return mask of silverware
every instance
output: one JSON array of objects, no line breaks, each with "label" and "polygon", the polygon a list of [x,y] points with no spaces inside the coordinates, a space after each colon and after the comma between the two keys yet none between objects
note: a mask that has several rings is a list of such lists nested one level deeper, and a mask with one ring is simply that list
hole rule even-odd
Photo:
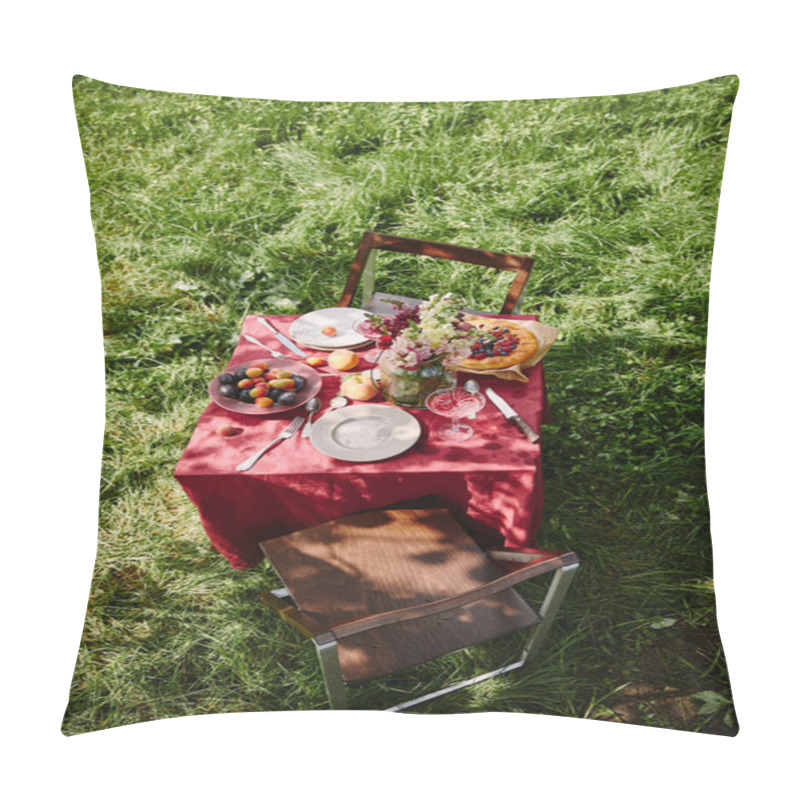
[{"label": "silverware", "polygon": [[278,331],[272,324],[262,317],[257,317],[258,321],[272,332],[281,343],[295,354],[304,358],[308,355],[286,336]]},{"label": "silverware", "polygon": [[312,419],[315,413],[321,409],[321,402],[318,397],[314,397],[307,402],[303,409],[309,413],[301,434],[301,438],[306,438],[310,437],[312,421]]},{"label": "silverware", "polygon": [[[464,384],[464,389],[469,392],[473,394],[480,394],[480,387],[477,381],[473,379],[468,379]],[[468,416],[468,419],[476,419],[477,415],[477,411]]]},{"label": "silverware", "polygon": [[329,401],[328,408],[321,416],[317,421],[331,411],[340,408],[345,407],[349,402],[348,398],[340,394],[337,394]]},{"label": "silverware", "polygon": [[534,443],[538,441],[540,437],[530,426],[527,422],[520,417],[509,404],[492,389],[488,388],[485,393],[488,399],[499,409],[506,419],[513,422],[524,434],[530,443]]},{"label": "silverware", "polygon": [[256,338],[247,334],[243,334],[243,338],[252,343],[260,346],[268,351],[273,357],[280,358],[287,358],[286,354],[280,352],[269,347]]},{"label": "silverware", "polygon": [[293,419],[274,440],[269,443],[252,456],[239,464],[234,468],[241,472],[246,471],[253,467],[262,456],[272,447],[282,440],[290,438],[297,432],[304,421],[304,417],[298,416]]}]

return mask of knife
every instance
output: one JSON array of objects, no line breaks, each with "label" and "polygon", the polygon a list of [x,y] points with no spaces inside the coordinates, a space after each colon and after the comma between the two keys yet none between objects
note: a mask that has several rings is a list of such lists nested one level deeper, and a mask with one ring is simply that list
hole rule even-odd
[{"label": "knife", "polygon": [[485,390],[486,397],[499,409],[506,419],[511,421],[522,431],[529,442],[534,443],[538,441],[540,437],[531,427],[531,426],[516,413],[512,407],[491,388]]},{"label": "knife", "polygon": [[304,358],[308,355],[286,336],[278,331],[272,324],[262,317],[258,317],[258,321],[270,330],[282,344],[294,353]]}]

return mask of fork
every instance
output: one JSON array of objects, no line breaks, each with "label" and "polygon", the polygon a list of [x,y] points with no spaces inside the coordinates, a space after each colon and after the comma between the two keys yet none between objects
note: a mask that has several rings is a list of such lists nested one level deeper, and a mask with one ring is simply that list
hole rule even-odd
[{"label": "fork", "polygon": [[278,358],[287,358],[287,355],[279,351],[275,350],[270,347],[266,345],[256,338],[248,334],[244,334],[243,338],[252,343],[260,346],[270,352],[273,357]]},{"label": "fork", "polygon": [[253,467],[262,456],[272,447],[282,440],[290,438],[297,432],[304,421],[304,417],[297,415],[279,435],[256,453],[236,466],[235,469],[241,472],[246,471]]}]

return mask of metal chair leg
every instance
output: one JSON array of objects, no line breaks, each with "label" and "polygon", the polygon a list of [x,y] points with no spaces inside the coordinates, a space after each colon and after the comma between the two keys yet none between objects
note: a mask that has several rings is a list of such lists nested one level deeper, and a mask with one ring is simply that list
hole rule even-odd
[{"label": "metal chair leg", "polygon": [[573,564],[557,570],[554,574],[539,612],[542,621],[535,627],[522,652],[521,661],[524,665],[538,654],[558,612],[562,602],[580,564]]},{"label": "metal chair leg", "polygon": [[319,660],[327,693],[329,698],[331,709],[347,709],[346,688],[342,676],[338,653],[338,644],[335,639],[321,643],[315,638],[314,642]]}]

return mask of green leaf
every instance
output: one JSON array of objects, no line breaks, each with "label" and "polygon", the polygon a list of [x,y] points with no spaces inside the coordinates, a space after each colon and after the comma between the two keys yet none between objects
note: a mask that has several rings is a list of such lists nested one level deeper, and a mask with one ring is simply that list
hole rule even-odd
[{"label": "green leaf", "polygon": [[664,617],[651,623],[649,628],[656,629],[661,629],[673,626],[677,621],[677,619]]},{"label": "green leaf", "polygon": [[700,708],[697,713],[701,715],[710,715],[719,711],[727,705],[731,704],[729,700],[723,696],[713,691],[707,690],[690,695],[692,699],[700,700],[704,703]]}]

